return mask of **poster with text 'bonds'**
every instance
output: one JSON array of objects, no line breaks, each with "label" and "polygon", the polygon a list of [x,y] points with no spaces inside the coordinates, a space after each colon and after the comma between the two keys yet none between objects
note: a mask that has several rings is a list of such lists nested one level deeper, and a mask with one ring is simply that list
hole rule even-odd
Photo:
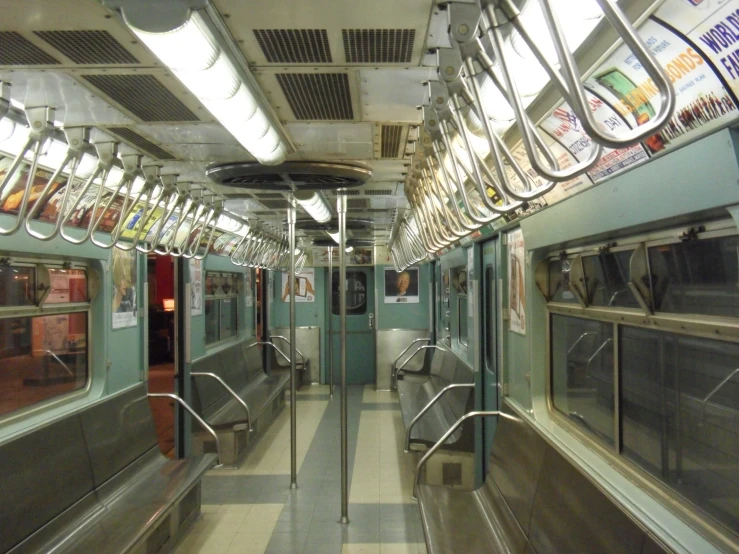
[{"label": "poster with text 'bonds'", "polygon": [[508,248],[508,266],[509,302],[510,324],[509,329],[514,332],[525,335],[526,326],[525,257],[524,238],[521,228],[507,234],[506,241]]}]

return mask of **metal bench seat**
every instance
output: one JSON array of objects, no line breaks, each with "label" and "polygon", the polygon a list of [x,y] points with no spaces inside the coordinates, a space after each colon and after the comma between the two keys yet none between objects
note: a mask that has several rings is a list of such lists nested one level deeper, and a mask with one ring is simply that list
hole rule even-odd
[{"label": "metal bench seat", "polygon": [[513,418],[499,418],[485,483],[475,491],[470,492],[429,485],[417,485],[417,495],[429,554],[446,554],[460,552],[467,554],[499,553],[511,554],[666,554],[669,550],[660,545],[610,498],[542,437],[521,415],[505,402],[502,412]]},{"label": "metal bench seat", "polygon": [[[279,396],[289,382],[289,374],[281,371],[270,376],[263,373],[253,377],[235,392],[249,405],[252,425],[259,419],[262,412],[273,400]],[[222,428],[238,424],[247,425],[247,420],[245,411],[241,405],[235,402],[229,402],[219,410],[208,417],[207,421],[213,428]]]},{"label": "metal bench seat", "polygon": [[[474,377],[471,368],[451,351],[443,350],[435,350],[428,374],[399,373],[398,389],[400,408],[407,435],[408,449],[426,448],[435,444],[460,416],[472,409]],[[443,447],[447,450],[473,451],[473,440],[471,426],[464,426],[453,433]],[[451,384],[457,387],[445,391]]]},{"label": "metal bench seat", "polygon": [[0,446],[0,492],[5,500],[0,506],[0,519],[3,523],[3,531],[0,535],[0,551],[14,554],[45,552],[65,553],[158,551],[190,523],[200,510],[200,479],[215,462],[215,456],[210,454],[179,460],[169,460],[160,453],[144,383],[120,394],[105,398],[99,403]]}]

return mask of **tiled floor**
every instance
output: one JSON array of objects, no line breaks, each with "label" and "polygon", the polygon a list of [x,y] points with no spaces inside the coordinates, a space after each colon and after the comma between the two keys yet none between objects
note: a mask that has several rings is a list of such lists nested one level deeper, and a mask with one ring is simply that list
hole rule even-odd
[{"label": "tiled floor", "polygon": [[372,387],[349,387],[348,399],[349,475],[349,525],[340,525],[340,479],[339,390],[330,401],[327,386],[311,386],[298,393],[298,490],[290,490],[289,404],[255,446],[238,470],[212,470],[203,481],[203,516],[184,537],[176,550],[176,554],[295,553],[417,554],[426,552],[418,507],[410,498],[413,472],[413,458],[403,453],[403,428],[395,393],[375,392]]}]

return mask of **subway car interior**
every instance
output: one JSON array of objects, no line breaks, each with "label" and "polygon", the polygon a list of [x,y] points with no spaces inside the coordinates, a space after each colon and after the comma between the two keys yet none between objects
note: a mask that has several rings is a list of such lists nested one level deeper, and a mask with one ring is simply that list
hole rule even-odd
[{"label": "subway car interior", "polygon": [[262,554],[729,554],[739,548],[739,0],[0,0],[0,553]]}]

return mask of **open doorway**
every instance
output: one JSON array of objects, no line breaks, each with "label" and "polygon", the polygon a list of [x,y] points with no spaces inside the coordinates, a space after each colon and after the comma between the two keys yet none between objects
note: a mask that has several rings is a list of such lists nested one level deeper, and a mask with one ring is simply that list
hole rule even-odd
[{"label": "open doorway", "polygon": [[[149,392],[156,393],[175,393],[175,298],[174,257],[149,254],[147,261],[148,299],[148,348],[149,380],[148,384]],[[150,402],[155,424],[158,441],[162,453],[173,459],[175,452],[175,434],[174,401],[157,399]]]}]

